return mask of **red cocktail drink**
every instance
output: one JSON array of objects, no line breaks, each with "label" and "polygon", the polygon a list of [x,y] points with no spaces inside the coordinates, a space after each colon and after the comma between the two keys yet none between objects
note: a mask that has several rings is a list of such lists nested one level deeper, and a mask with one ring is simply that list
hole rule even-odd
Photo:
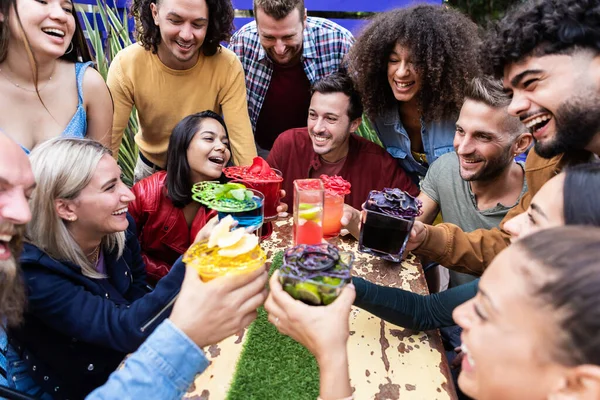
[{"label": "red cocktail drink", "polygon": [[293,233],[294,245],[303,244],[317,244],[321,243],[323,236],[323,217],[324,191],[322,181],[317,179],[294,180],[294,207],[293,212],[294,220]]},{"label": "red cocktail drink", "polygon": [[271,168],[265,160],[259,157],[255,157],[252,166],[238,166],[228,167],[223,169],[225,176],[237,182],[243,183],[246,187],[257,190],[263,194],[265,198],[264,205],[264,216],[265,220],[273,219],[277,217],[277,207],[280,203],[280,194],[283,178],[280,171]]}]

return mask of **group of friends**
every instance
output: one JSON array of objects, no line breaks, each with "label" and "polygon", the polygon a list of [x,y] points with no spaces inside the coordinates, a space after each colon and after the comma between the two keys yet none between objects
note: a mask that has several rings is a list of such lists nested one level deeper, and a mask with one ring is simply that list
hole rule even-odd
[{"label": "group of friends", "polygon": [[[352,399],[347,349],[352,304],[400,326],[418,330],[440,329],[462,363],[458,379],[461,395],[476,399],[600,399],[600,307],[600,208],[595,201],[600,185],[600,0],[528,0],[508,11],[506,16],[483,33],[462,13],[444,6],[418,5],[376,14],[356,37],[332,21],[307,15],[303,0],[254,0],[254,20],[233,33],[233,8],[230,0],[134,0],[130,9],[136,21],[137,42],[119,52],[111,62],[106,82],[96,69],[71,0],[0,0],[0,315],[4,329],[0,344],[0,390],[44,399],[181,398],[209,362],[201,350],[249,326],[263,303],[276,329],[307,347],[319,363],[321,400]],[[280,214],[289,210],[293,180],[338,174],[351,183],[341,223],[353,237],[360,233],[361,207],[371,190],[397,187],[421,199],[423,213],[416,220],[407,245],[427,269],[433,293],[425,296],[354,278],[332,305],[314,308],[291,298],[264,268],[245,275],[224,276],[205,283],[180,260],[189,245],[207,238],[217,219],[215,212],[192,200],[191,188],[196,182],[222,180],[226,165],[249,165],[258,153],[284,176]],[[139,122],[134,187],[124,185],[116,158],[134,108]],[[354,134],[362,124],[376,130],[382,146]]]}]

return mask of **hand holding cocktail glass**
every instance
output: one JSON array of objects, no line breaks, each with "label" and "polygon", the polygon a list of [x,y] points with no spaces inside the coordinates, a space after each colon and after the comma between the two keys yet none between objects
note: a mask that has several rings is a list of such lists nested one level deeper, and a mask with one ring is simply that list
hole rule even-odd
[{"label": "hand holding cocktail glass", "polygon": [[320,398],[327,399],[337,399],[348,398],[352,396],[352,389],[349,383],[349,378],[347,344],[349,336],[349,316],[356,293],[353,285],[349,284],[344,287],[336,301],[327,306],[316,307],[307,305],[300,301],[294,299],[284,291],[279,281],[280,277],[277,270],[270,279],[270,292],[265,305],[269,321],[277,328],[279,332],[290,337],[307,348],[315,357],[319,366],[320,380]]}]

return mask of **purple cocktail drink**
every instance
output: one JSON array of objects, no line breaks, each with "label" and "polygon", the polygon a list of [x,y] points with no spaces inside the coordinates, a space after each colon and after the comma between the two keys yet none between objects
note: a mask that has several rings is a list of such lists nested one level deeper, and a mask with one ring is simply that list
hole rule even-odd
[{"label": "purple cocktail drink", "polygon": [[382,191],[371,191],[363,208],[366,213],[360,232],[359,245],[359,251],[367,253],[395,262],[400,262],[416,216],[420,215],[422,202],[402,190],[386,188]]}]

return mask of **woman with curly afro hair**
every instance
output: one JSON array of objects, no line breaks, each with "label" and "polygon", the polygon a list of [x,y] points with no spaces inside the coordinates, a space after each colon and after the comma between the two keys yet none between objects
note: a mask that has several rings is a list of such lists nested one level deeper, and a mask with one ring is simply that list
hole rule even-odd
[{"label": "woman with curly afro hair", "polygon": [[429,165],[443,154],[453,150],[452,144],[455,131],[455,121],[463,102],[464,92],[472,78],[479,73],[477,58],[479,39],[477,26],[460,12],[441,6],[421,5],[382,13],[374,17],[358,38],[349,55],[349,65],[362,98],[366,113],[371,120],[383,144],[415,181],[424,176]]},{"label": "woman with curly afro hair", "polygon": [[223,116],[229,131],[230,144],[234,163],[242,165],[251,164],[256,152],[247,106],[245,81],[242,65],[233,52],[221,46],[221,42],[228,41],[233,30],[234,11],[230,0],[134,0],[131,8],[136,24],[137,42],[120,51],[110,65],[107,82],[113,96],[115,107],[112,135],[112,149],[116,155],[133,107],[137,110],[140,128],[135,138],[139,151],[134,180],[138,181],[154,172],[165,168],[167,149],[171,133],[176,124],[186,116],[205,110],[209,110]]}]

